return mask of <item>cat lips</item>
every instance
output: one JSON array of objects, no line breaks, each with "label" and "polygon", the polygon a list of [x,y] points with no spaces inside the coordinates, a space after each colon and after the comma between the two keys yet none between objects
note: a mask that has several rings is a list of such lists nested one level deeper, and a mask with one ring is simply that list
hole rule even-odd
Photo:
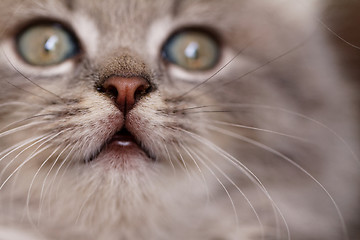
[{"label": "cat lips", "polygon": [[103,145],[97,155],[90,159],[90,161],[97,159],[102,155],[106,155],[107,157],[112,159],[112,162],[116,160],[120,162],[131,161],[131,159],[136,157],[136,160],[140,158],[146,160],[150,160],[154,159],[145,148],[142,147],[140,142],[136,139],[134,135],[132,134],[124,127],[120,131],[116,133],[107,141]]},{"label": "cat lips", "polygon": [[133,145],[138,145],[136,142],[135,138],[131,133],[126,130],[128,129],[123,128],[123,129],[115,134],[110,140],[108,144],[109,145],[113,145],[121,147],[133,147]]}]

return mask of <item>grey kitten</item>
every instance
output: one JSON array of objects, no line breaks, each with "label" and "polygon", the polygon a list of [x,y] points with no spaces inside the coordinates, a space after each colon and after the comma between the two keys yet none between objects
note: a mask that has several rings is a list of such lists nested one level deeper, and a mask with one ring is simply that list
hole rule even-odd
[{"label": "grey kitten", "polygon": [[357,92],[345,82],[325,39],[319,19],[321,4],[315,1],[274,0],[178,1],[47,0],[25,1],[3,0],[0,4],[0,82],[0,239],[208,239],[245,239],[351,239],[351,229],[356,219],[359,168],[356,114],[353,99]]}]

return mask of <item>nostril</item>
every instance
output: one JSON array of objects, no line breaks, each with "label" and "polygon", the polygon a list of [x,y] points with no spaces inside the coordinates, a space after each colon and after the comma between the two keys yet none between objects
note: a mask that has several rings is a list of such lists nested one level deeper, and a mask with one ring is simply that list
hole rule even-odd
[{"label": "nostril", "polygon": [[106,94],[112,99],[114,99],[114,101],[120,110],[125,114],[132,109],[136,102],[138,101],[145,95],[149,92],[150,86],[149,82],[145,79],[141,77],[130,77],[130,78],[115,76],[109,77],[111,78],[106,79],[103,85]]},{"label": "nostril", "polygon": [[136,90],[134,94],[135,102],[137,102],[139,100],[149,92],[150,92],[151,88],[149,84],[145,85],[142,85],[136,89]]},{"label": "nostril", "polygon": [[109,87],[105,89],[105,92],[110,98],[115,99],[118,97],[118,91],[115,86],[109,85],[111,86],[107,86]]}]

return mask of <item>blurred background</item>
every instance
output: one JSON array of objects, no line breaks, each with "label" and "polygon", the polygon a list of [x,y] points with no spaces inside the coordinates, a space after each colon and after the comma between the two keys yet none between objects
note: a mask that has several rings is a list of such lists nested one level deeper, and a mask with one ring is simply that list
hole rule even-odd
[{"label": "blurred background", "polygon": [[[352,84],[354,84],[355,91],[359,92],[357,95],[358,117],[359,126],[360,126],[360,0],[326,0],[328,1],[323,14],[322,20],[329,28],[335,32],[335,34],[328,31],[327,37],[328,36],[333,47],[339,58],[339,63],[344,72],[344,81],[348,81]],[[357,226],[351,226],[352,232],[352,240],[360,240],[360,210],[358,216],[358,222]],[[359,187],[360,189],[360,182]]]},{"label": "blurred background", "polygon": [[[329,31],[328,35],[334,47],[340,58],[339,62],[342,68],[344,69],[348,79],[354,83],[356,88],[359,89],[358,99],[359,113],[360,111],[360,0],[328,0],[322,19],[325,24],[336,33],[339,37]],[[358,46],[357,48],[353,46],[352,45]],[[344,42],[343,39],[349,43]]]}]

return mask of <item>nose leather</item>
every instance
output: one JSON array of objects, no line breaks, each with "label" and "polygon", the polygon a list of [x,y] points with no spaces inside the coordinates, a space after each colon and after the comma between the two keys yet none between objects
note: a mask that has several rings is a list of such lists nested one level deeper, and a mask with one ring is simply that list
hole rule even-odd
[{"label": "nose leather", "polygon": [[148,89],[149,89],[150,85],[148,81],[142,77],[130,77],[112,76],[104,81],[103,86],[105,90],[113,99],[118,108],[122,111],[124,115],[128,113],[134,106],[137,101],[146,94]]}]

